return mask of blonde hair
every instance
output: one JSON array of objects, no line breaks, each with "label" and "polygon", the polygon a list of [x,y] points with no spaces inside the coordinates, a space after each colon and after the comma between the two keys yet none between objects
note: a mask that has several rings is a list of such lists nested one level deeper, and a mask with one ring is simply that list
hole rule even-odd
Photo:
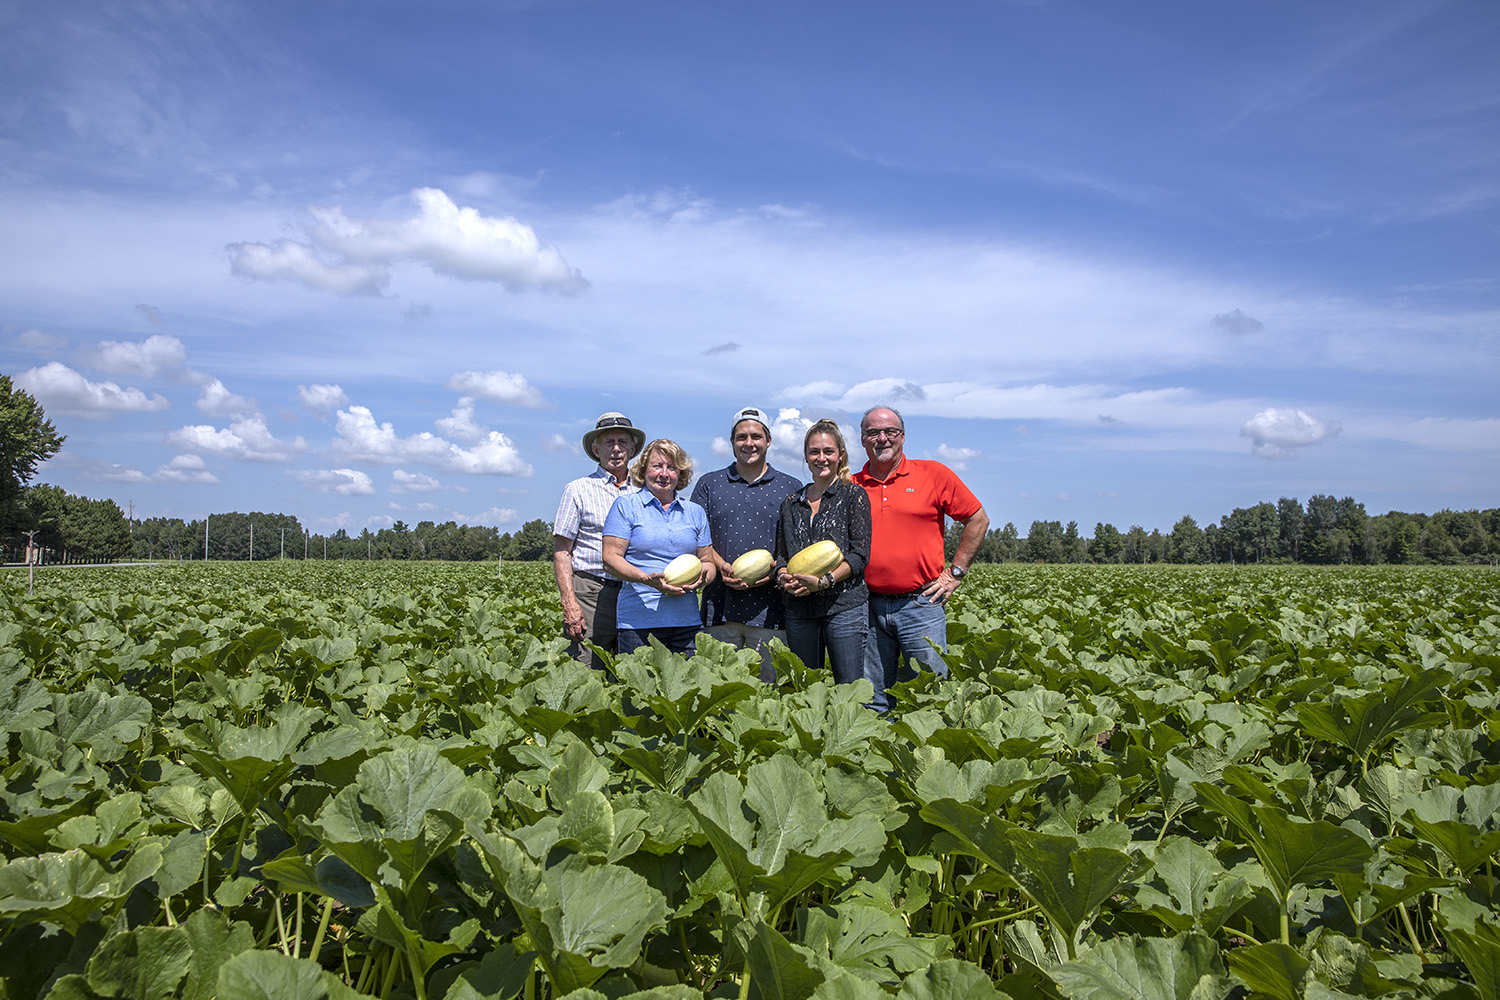
[{"label": "blonde hair", "polygon": [[669,439],[657,439],[648,443],[642,450],[630,468],[630,479],[633,484],[644,487],[647,466],[653,452],[661,452],[679,472],[675,490],[682,490],[691,482],[693,474],[693,464],[691,459],[681,447]]},{"label": "blonde hair", "polygon": [[830,419],[823,419],[816,422],[809,427],[804,436],[804,456],[811,438],[816,434],[826,434],[834,438],[837,444],[840,454],[837,476],[840,481],[845,484],[853,483],[849,465],[847,445],[838,424]]}]

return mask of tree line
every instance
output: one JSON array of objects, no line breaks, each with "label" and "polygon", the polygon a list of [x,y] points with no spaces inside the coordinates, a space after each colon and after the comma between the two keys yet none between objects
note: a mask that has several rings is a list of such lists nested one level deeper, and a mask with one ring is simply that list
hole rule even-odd
[{"label": "tree line", "polygon": [[[1201,527],[1192,516],[1183,516],[1167,534],[1133,525],[1124,533],[1110,523],[1096,523],[1091,537],[1084,538],[1076,521],[1035,520],[1023,537],[1012,523],[988,532],[975,559],[981,562],[1113,563],[1221,563],[1422,564],[1492,563],[1500,559],[1500,508],[1462,511],[1442,510],[1434,514],[1395,512],[1370,516],[1360,501],[1317,493],[1304,504],[1289,497],[1235,510]],[[950,525],[946,539],[949,556],[956,548],[961,525]]]},{"label": "tree line", "polygon": [[514,533],[502,533],[495,527],[423,520],[412,527],[399,520],[388,527],[351,534],[342,528],[327,535],[306,530],[295,516],[289,514],[225,512],[194,520],[156,517],[132,523],[132,552],[140,559],[248,561],[278,559],[491,561],[536,561],[550,558],[552,550],[551,525],[539,519],[526,522]]}]

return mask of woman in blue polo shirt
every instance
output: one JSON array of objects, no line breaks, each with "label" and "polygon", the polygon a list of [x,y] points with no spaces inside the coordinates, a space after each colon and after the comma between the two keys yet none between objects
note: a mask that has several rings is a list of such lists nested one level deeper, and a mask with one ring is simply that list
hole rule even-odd
[{"label": "woman in blue polo shirt", "polygon": [[[692,461],[681,447],[669,440],[658,439],[645,446],[630,470],[631,481],[644,488],[640,492],[617,498],[606,517],[603,530],[603,560],[606,569],[624,582],[617,603],[618,652],[623,655],[647,644],[652,635],[670,650],[691,655],[701,620],[696,590],[714,578],[710,526],[704,508],[676,495],[692,481]],[[675,557],[692,552],[704,563],[699,578],[683,588],[664,582],[662,572]]]}]

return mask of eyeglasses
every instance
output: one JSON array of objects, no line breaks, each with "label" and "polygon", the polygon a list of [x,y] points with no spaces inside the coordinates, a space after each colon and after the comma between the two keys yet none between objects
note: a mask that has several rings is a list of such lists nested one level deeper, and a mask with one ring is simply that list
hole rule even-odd
[{"label": "eyeglasses", "polygon": [[904,436],[904,430],[900,428],[868,428],[862,431],[862,437],[866,439],[875,440],[885,437],[893,440]]}]

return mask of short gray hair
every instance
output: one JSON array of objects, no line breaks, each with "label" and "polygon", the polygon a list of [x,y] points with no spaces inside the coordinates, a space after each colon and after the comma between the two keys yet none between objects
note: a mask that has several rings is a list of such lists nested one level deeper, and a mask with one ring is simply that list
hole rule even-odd
[{"label": "short gray hair", "polygon": [[861,432],[865,428],[869,415],[877,409],[884,409],[888,410],[897,416],[900,429],[904,431],[904,419],[899,411],[891,406],[883,404],[877,404],[864,411],[860,422]]}]

